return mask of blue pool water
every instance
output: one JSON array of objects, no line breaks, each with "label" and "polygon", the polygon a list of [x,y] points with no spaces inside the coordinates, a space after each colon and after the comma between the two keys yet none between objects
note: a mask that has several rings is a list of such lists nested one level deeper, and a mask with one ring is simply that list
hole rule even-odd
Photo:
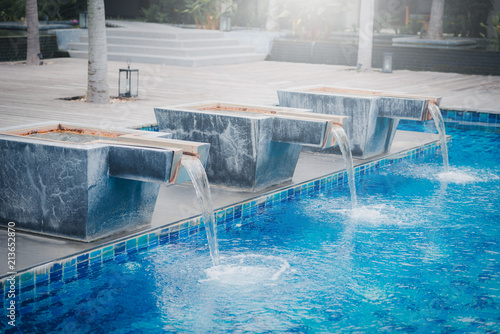
[{"label": "blue pool water", "polygon": [[[102,265],[79,268],[78,278],[42,286],[22,295],[21,314],[16,328],[19,332],[64,333],[246,332],[251,333],[274,332],[307,333],[327,332],[344,333],[356,332],[481,333],[500,331],[500,149],[500,129],[465,126],[447,123],[446,132],[453,137],[450,147],[450,173],[443,176],[440,154],[401,163],[360,177],[357,182],[358,209],[351,211],[347,184],[342,188],[275,205],[250,218],[240,218],[218,227],[221,265],[212,268],[205,234],[201,233],[188,239],[118,258]],[[433,123],[402,123],[402,129],[436,132]]]}]

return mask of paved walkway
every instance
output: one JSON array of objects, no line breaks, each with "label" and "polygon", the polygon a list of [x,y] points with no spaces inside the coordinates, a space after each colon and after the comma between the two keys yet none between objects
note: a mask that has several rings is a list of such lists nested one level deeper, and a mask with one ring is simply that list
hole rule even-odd
[{"label": "paved walkway", "polygon": [[[215,100],[268,105],[278,104],[276,89],[318,84],[434,95],[443,97],[442,107],[447,109],[481,111],[500,113],[498,98],[500,94],[500,76],[463,75],[451,73],[396,71],[390,74],[374,71],[359,73],[351,67],[273,62],[264,61],[244,64],[191,68],[132,63],[132,68],[140,69],[139,98],[133,101],[99,105],[60,100],[64,98],[85,95],[87,80],[87,61],[82,59],[61,58],[45,60],[45,66],[30,67],[19,63],[0,63],[0,128],[50,120],[77,122],[100,126],[134,126],[156,122],[152,108],[159,106],[208,100]],[[110,93],[116,96],[118,88],[118,68],[126,67],[126,63],[108,62],[108,80]]]}]

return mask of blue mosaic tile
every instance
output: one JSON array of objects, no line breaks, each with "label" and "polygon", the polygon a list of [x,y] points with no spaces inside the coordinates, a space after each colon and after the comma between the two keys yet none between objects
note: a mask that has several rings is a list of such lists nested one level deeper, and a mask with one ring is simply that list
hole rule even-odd
[{"label": "blue mosaic tile", "polygon": [[89,261],[83,261],[85,262],[81,262],[77,263],[77,271],[80,275],[80,272],[84,271],[88,268],[89,264]]},{"label": "blue mosaic tile", "polygon": [[50,283],[57,282],[61,280],[62,278],[62,270],[54,272],[52,272],[50,274]]},{"label": "blue mosaic tile", "polygon": [[171,238],[171,236],[170,229],[168,228],[161,230],[159,236],[159,244],[161,245],[170,242]]},{"label": "blue mosaic tile", "polygon": [[67,273],[73,272],[75,271],[76,273],[76,262],[75,260],[74,265],[71,261],[68,265],[65,264],[63,271],[63,275]]},{"label": "blue mosaic tile", "polygon": [[231,208],[227,208],[226,211],[225,216],[226,214],[226,219],[231,219],[233,218],[233,214],[234,212],[233,207],[229,207]]},{"label": "blue mosaic tile", "polygon": [[77,263],[79,263],[83,262],[88,261],[89,257],[89,255],[90,254],[87,253],[83,254],[77,257]]},{"label": "blue mosaic tile", "polygon": [[102,254],[103,261],[109,260],[113,258],[114,256],[114,247],[112,246],[108,246],[104,248],[103,247]]},{"label": "blue mosaic tile", "polygon": [[114,249],[114,255],[116,258],[116,256],[121,254],[125,252],[126,248],[126,246],[125,242],[121,242],[117,244],[115,244]]},{"label": "blue mosaic tile", "polygon": [[133,253],[137,251],[137,239],[135,238],[131,239],[130,239],[125,242],[126,246],[125,246],[127,254],[128,253]]},{"label": "blue mosaic tile", "polygon": [[199,232],[199,228],[197,227],[192,227],[190,228],[189,229],[189,233],[188,231],[189,236],[197,234]]},{"label": "blue mosaic tile", "polygon": [[21,283],[21,287],[22,286],[34,285],[35,281],[34,280],[34,272],[26,272],[22,274],[20,279]]},{"label": "blue mosaic tile", "polygon": [[241,214],[241,218],[249,218],[251,215],[252,214],[250,209],[245,209],[247,210],[243,210]]},{"label": "blue mosaic tile", "polygon": [[220,222],[225,220],[225,211],[221,210],[223,211],[219,211],[215,214],[216,216],[217,222]]},{"label": "blue mosaic tile", "polygon": [[37,286],[40,284],[42,284],[48,282],[49,278],[49,273],[47,272],[37,272],[35,278],[37,279],[35,279]]},{"label": "blue mosaic tile", "polygon": [[101,257],[102,253],[102,250],[100,249],[96,250],[95,250],[90,253],[90,258],[93,259],[91,258]]},{"label": "blue mosaic tile", "polygon": [[178,231],[170,233],[170,242],[175,242],[179,240],[179,232]]},{"label": "blue mosaic tile", "polygon": [[251,202],[246,202],[241,205],[243,211],[244,210],[249,210],[251,205]]},{"label": "blue mosaic tile", "polygon": [[158,125],[152,125],[148,126],[144,126],[140,128],[140,130],[145,131],[159,132],[159,128]]},{"label": "blue mosaic tile", "polygon": [[150,247],[154,247],[158,245],[159,243],[159,236],[158,234],[153,232],[154,233],[149,233],[148,238],[148,246]]},{"label": "blue mosaic tile", "polygon": [[179,231],[179,239],[184,239],[188,238],[189,235],[188,230],[189,229],[183,229]]},{"label": "blue mosaic tile", "polygon": [[234,210],[233,217],[236,219],[241,217],[242,205],[238,205],[234,207]]},{"label": "blue mosaic tile", "polygon": [[268,196],[266,199],[265,204],[266,207],[272,207],[273,205],[273,200],[272,196]]},{"label": "blue mosaic tile", "polygon": [[77,268],[76,267],[76,265],[77,259],[75,258],[71,258],[69,259],[64,261],[64,270],[66,270],[66,268],[73,267]]},{"label": "blue mosaic tile", "polygon": [[479,116],[479,122],[486,123],[488,122],[489,115],[485,113],[480,113]]},{"label": "blue mosaic tile", "polygon": [[140,249],[146,248],[148,245],[148,234],[140,236],[137,239],[137,247]]},{"label": "blue mosaic tile", "polygon": [[95,258],[91,258],[90,261],[89,260],[91,266],[99,265],[102,264],[103,259],[101,258],[103,257],[93,257]]}]

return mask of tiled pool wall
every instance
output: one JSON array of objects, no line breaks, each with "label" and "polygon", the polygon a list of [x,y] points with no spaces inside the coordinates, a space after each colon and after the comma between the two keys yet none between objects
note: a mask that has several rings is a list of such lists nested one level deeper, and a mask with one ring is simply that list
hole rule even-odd
[{"label": "tiled pool wall", "polygon": [[500,124],[500,114],[496,114],[483,112],[467,111],[458,111],[442,109],[441,112],[444,120],[448,122],[475,122],[491,124]]},{"label": "tiled pool wall", "polygon": [[[10,275],[5,276],[0,279],[0,307],[9,296],[9,292],[14,290],[16,298],[21,301],[27,298],[31,298],[38,288],[46,289],[49,284],[62,284],[66,281],[76,279],[90,268],[103,265],[107,261],[121,260],[126,259],[127,255],[153,248],[163,244],[174,243],[205,230],[203,219],[199,216],[188,220],[181,221],[167,227],[162,227],[128,237],[100,247],[64,259],[51,262]],[[311,181],[292,186],[270,193],[224,208],[215,211],[218,225],[225,224],[232,224],[240,218],[246,218],[263,213],[266,207],[270,207],[278,203],[326,192],[341,186],[347,183],[347,173],[343,171],[315,179]],[[361,165],[355,167],[355,176],[369,174],[378,169],[390,166],[400,162],[419,158],[425,155],[439,154],[439,144],[435,142],[418,148]],[[457,122],[476,122],[492,124],[500,123],[500,115],[472,112],[448,111],[444,110],[443,115],[446,121]],[[137,128],[148,131],[158,131],[158,127],[153,124]]]}]

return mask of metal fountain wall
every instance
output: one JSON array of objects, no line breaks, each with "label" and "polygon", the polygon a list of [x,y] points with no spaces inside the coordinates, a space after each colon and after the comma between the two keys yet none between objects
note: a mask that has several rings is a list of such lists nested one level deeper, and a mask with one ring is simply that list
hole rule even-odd
[{"label": "metal fountain wall", "polygon": [[277,90],[280,106],[284,107],[305,108],[312,109],[313,113],[348,116],[344,127],[350,141],[353,156],[363,159],[369,158],[389,152],[400,119],[423,120],[430,120],[431,116],[428,107],[431,102],[439,106],[440,98],[396,93],[392,93],[327,86],[308,86],[281,90]]},{"label": "metal fountain wall", "polygon": [[[150,223],[161,183],[169,185],[186,180],[185,174],[179,169],[184,156],[198,156],[205,164],[208,154],[209,144],[184,142],[168,139],[171,134],[124,130],[103,131],[83,125],[73,124],[49,123],[0,130],[0,224],[5,225],[10,221],[15,221],[18,229],[88,242]],[[96,138],[84,143],[68,142],[43,138],[43,133],[65,132]]]},{"label": "metal fountain wall", "polygon": [[345,117],[312,114],[311,110],[250,105],[208,101],[199,103],[154,108],[160,131],[171,132],[176,139],[210,143],[211,147],[206,170],[210,182],[222,186],[249,191],[256,191],[291,180],[303,145],[322,149],[334,146],[336,142],[330,130],[335,126],[342,126]]}]

